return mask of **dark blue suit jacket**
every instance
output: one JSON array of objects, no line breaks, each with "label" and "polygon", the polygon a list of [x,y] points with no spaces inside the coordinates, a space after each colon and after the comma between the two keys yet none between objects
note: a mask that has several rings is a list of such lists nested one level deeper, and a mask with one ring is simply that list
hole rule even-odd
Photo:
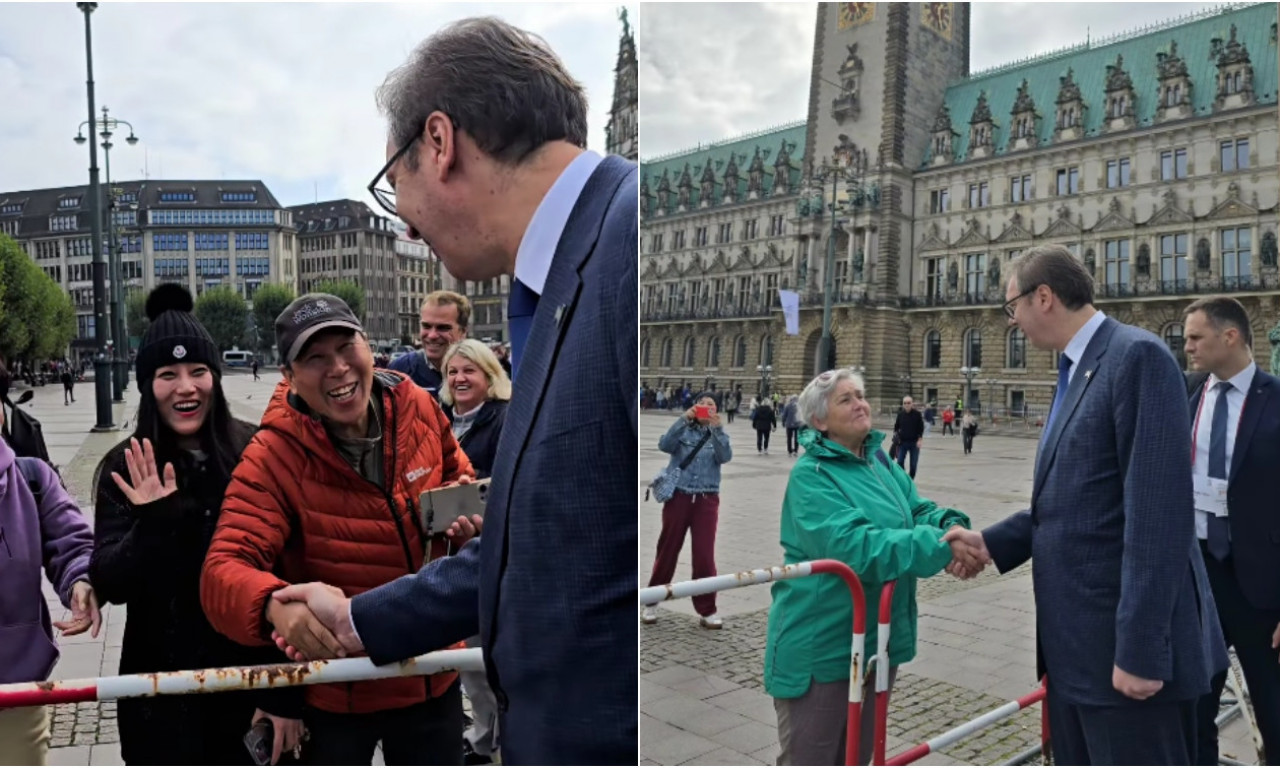
[{"label": "dark blue suit jacket", "polygon": [[994,561],[1002,574],[1033,557],[1040,673],[1048,675],[1050,689],[1070,703],[1099,706],[1142,706],[1112,687],[1113,665],[1142,678],[1165,681],[1162,690],[1147,702],[1185,701],[1208,692],[1211,674],[1226,667],[1226,652],[1194,530],[1190,450],[1190,422],[1184,410],[1170,405],[1186,401],[1185,382],[1168,348],[1152,333],[1106,318],[1077,364],[1068,392],[1038,450],[1031,507],[982,532]]},{"label": "dark blue suit jacket", "polygon": [[[1259,610],[1280,611],[1280,516],[1280,506],[1277,502],[1273,473],[1280,469],[1280,380],[1258,368],[1247,393],[1228,473],[1228,520],[1231,537],[1231,552],[1235,573],[1242,591],[1249,603]],[[1203,392],[1202,386],[1190,396],[1190,413],[1193,420]]]},{"label": "dark blue suit jacket", "polygon": [[498,448],[482,538],[417,573],[357,597],[352,608],[357,630],[375,663],[384,663],[441,648],[480,631],[489,678],[501,707],[499,734],[504,764],[636,764],[638,760],[638,654],[635,579],[638,546],[634,478],[637,461],[637,297],[638,179],[635,165],[613,155],[601,162],[579,197],[554,256],[523,355]]}]

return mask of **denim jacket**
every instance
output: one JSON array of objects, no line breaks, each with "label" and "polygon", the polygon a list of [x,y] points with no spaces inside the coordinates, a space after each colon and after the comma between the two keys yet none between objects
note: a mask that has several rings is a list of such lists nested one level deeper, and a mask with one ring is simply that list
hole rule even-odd
[{"label": "denim jacket", "polygon": [[[678,490],[689,494],[718,493],[721,479],[721,465],[731,460],[732,452],[728,434],[721,428],[712,428],[712,437],[702,446],[693,460],[683,472],[677,485]],[[682,415],[659,441],[658,448],[672,455],[668,467],[678,467],[707,433],[708,427],[692,423]]]}]

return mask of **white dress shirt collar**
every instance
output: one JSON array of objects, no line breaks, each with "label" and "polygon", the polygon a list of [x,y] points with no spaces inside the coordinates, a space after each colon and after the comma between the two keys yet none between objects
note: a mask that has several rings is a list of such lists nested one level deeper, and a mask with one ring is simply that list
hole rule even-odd
[{"label": "white dress shirt collar", "polygon": [[1076,333],[1063,351],[1072,361],[1071,367],[1068,376],[1069,380],[1073,378],[1079,362],[1085,353],[1092,339],[1106,318],[1105,313],[1098,309],[1094,314]]},{"label": "white dress shirt collar", "polygon": [[[1246,396],[1257,370],[1256,362],[1250,361],[1246,367],[1228,380],[1232,386],[1234,391]],[[1211,373],[1207,381],[1206,392],[1212,392],[1214,388],[1221,380]]]},{"label": "white dress shirt collar", "polygon": [[555,253],[569,217],[587,182],[604,158],[588,149],[578,155],[562,172],[543,198],[530,221],[518,248],[515,264],[515,278],[540,296],[543,292]]}]

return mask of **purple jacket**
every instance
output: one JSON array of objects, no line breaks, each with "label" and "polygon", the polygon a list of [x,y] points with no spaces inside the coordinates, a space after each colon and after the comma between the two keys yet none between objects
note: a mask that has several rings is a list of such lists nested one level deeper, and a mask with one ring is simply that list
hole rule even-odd
[{"label": "purple jacket", "polygon": [[50,614],[42,591],[41,568],[56,587],[63,606],[69,605],[72,587],[77,580],[86,580],[94,537],[79,508],[62,487],[55,473],[46,464],[40,467],[42,499],[38,509],[33,493],[15,462],[15,455],[8,443],[0,439],[0,684],[47,680],[59,656],[53,637]]}]

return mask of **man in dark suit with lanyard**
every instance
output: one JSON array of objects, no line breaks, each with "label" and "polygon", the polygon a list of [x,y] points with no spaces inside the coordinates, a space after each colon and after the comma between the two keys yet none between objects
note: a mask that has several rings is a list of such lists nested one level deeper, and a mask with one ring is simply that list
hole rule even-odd
[{"label": "man in dark suit with lanyard", "polygon": [[1186,765],[1197,753],[1196,705],[1214,673],[1226,668],[1226,655],[1199,549],[1195,543],[1187,414],[1171,407],[1185,396],[1184,380],[1167,346],[1154,334],[1112,320],[1093,307],[1093,277],[1065,247],[1051,245],[1033,248],[1018,261],[1006,289],[1005,312],[1037,349],[1060,350],[1058,386],[1037,458],[1030,507],[982,531],[951,531],[944,538],[968,541],[977,561],[993,561],[1003,574],[1033,558],[1039,671],[1048,678],[1047,705],[1056,763],[1066,765]]},{"label": "man in dark suit with lanyard", "polygon": [[349,600],[324,584],[297,585],[277,593],[281,599],[305,600],[351,652],[364,648],[378,665],[442,648],[480,632],[489,681],[499,703],[498,739],[504,764],[636,764],[638,760],[638,643],[634,625],[637,530],[634,480],[637,461],[637,308],[638,176],[632,162],[586,151],[586,94],[543,40],[491,17],[453,23],[427,39],[387,81],[377,95],[390,124],[387,165],[369,187],[382,205],[410,225],[409,236],[427,240],[451,275],[474,282],[513,274],[508,311],[515,387],[494,463],[482,538],[408,576]]},{"label": "man in dark suit with lanyard", "polygon": [[[1275,474],[1280,465],[1280,380],[1258,368],[1253,359],[1251,326],[1245,308],[1230,297],[1210,297],[1193,302],[1185,311],[1185,350],[1192,367],[1209,375],[1190,397],[1193,484],[1195,489],[1196,530],[1226,643],[1234,647],[1242,667],[1265,750],[1272,763],[1280,758],[1280,668],[1273,645],[1273,633],[1280,622],[1280,507],[1276,503]],[[1217,713],[1226,678],[1225,670],[1213,678],[1210,692],[1199,703],[1199,765],[1218,765]]]}]

